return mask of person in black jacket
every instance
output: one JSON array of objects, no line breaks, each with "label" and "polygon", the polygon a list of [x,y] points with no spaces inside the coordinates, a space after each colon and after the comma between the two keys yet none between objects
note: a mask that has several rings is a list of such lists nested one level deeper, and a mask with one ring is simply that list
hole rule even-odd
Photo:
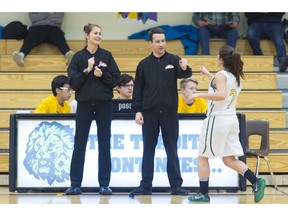
[{"label": "person in black jacket", "polygon": [[120,72],[111,52],[100,47],[102,29],[99,25],[93,24],[89,24],[84,26],[85,35],[87,46],[83,49],[74,54],[68,68],[68,75],[71,88],[75,90],[75,99],[77,100],[76,123],[75,141],[71,164],[70,176],[71,182],[71,187],[66,190],[66,195],[77,195],[81,194],[81,185],[83,177],[83,172],[85,157],[85,152],[89,133],[92,120],[95,118],[97,125],[98,147],[99,152],[98,165],[98,179],[100,187],[99,195],[111,195],[112,191],[109,187],[111,172],[111,165],[110,142],[111,133],[112,107],[113,89],[117,84],[120,76]]},{"label": "person in black jacket", "polygon": [[167,154],[167,171],[172,195],[187,195],[188,191],[181,187],[183,180],[181,176],[179,165],[179,160],[177,150],[178,128],[179,127],[177,110],[178,102],[177,78],[189,78],[192,74],[192,70],[187,64],[187,59],[182,59],[178,56],[169,53],[165,50],[166,42],[164,29],[158,28],[153,28],[148,33],[149,41],[152,48],[152,53],[138,64],[135,77],[132,101],[132,107],[136,112],[135,119],[137,124],[142,125],[143,145],[142,172],[142,178],[140,186],[131,191],[129,195],[148,195],[152,194],[152,186],[154,167],[154,156],[160,129],[161,128],[164,146]]},{"label": "person in black jacket", "polygon": [[247,38],[252,49],[254,55],[263,55],[260,45],[260,40],[265,39],[271,40],[276,48],[277,58],[279,62],[279,71],[282,72],[286,71],[288,64],[288,58],[286,55],[286,46],[284,40],[284,30],[282,24],[282,18],[285,13],[283,12],[273,13],[275,12],[267,13],[254,13],[247,12],[245,15],[247,19],[248,27],[247,34]]}]

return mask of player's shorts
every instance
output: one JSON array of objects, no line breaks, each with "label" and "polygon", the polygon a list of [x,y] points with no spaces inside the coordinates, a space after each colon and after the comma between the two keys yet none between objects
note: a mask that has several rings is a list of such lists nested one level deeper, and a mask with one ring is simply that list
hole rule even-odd
[{"label": "player's shorts", "polygon": [[222,159],[222,157],[229,156],[240,156],[244,155],[243,150],[239,138],[239,123],[238,119],[236,115],[224,115],[220,116],[210,116],[205,119],[202,126],[199,143],[199,150],[198,152],[199,156],[210,158],[218,158]]}]

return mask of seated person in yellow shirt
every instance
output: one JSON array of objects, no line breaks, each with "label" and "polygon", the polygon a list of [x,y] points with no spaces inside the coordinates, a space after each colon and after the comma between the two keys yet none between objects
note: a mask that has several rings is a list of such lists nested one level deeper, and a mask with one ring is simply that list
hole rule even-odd
[{"label": "seated person in yellow shirt", "polygon": [[53,95],[51,95],[41,100],[41,101],[35,110],[34,113],[71,113],[71,108],[68,102],[67,102],[70,98],[72,93],[72,89],[71,89],[69,84],[68,77],[64,75],[59,75],[53,79],[51,84]]},{"label": "seated person in yellow shirt", "polygon": [[206,113],[206,111],[208,107],[207,101],[201,98],[194,98],[193,99],[192,94],[197,92],[198,81],[192,78],[188,78],[186,79],[182,79],[180,82],[180,88],[183,95],[182,97],[180,96],[178,100],[178,113]]}]

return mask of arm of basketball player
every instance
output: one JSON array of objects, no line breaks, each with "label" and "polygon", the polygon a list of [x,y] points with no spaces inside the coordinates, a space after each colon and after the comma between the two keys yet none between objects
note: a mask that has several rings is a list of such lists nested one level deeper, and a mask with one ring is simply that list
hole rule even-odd
[{"label": "arm of basketball player", "polygon": [[218,101],[223,100],[226,98],[227,92],[227,85],[226,87],[227,78],[223,74],[218,72],[218,73],[215,74],[215,78],[213,83],[216,87],[216,91],[215,92],[201,93],[196,93],[191,95],[195,98],[199,98],[200,97],[204,99],[209,100]]},{"label": "arm of basketball player", "polygon": [[205,66],[201,66],[203,67],[200,67],[200,73],[201,73],[207,76],[209,79],[210,80],[215,76],[207,70]]}]

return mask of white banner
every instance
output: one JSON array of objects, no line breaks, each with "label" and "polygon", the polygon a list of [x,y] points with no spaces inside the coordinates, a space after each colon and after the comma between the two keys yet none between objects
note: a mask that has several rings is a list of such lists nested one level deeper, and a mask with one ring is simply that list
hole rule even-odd
[{"label": "white banner", "polygon": [[[21,120],[20,118],[17,122],[17,129],[18,133],[16,150],[17,154],[17,160],[16,188],[45,188],[70,187],[70,182],[69,171],[74,142],[75,127],[75,123],[74,119],[68,120],[45,120],[41,119]],[[126,120],[112,120],[112,127],[111,146],[112,168],[110,187],[138,187],[141,179],[141,168],[143,148],[141,126],[137,125],[134,119]],[[179,128],[178,151],[181,172],[183,179],[183,187],[198,187],[199,183],[197,169],[199,136],[203,120],[187,119],[179,119]],[[82,187],[98,187],[98,146],[95,120],[92,123],[87,145],[83,180]],[[217,159],[210,160],[211,175],[209,183],[210,187],[238,187],[239,183],[239,175],[233,170],[225,166],[221,160]],[[169,184],[166,169],[166,155],[163,144],[162,138],[160,133],[157,147],[155,155],[155,163],[153,187],[169,187]]]}]

